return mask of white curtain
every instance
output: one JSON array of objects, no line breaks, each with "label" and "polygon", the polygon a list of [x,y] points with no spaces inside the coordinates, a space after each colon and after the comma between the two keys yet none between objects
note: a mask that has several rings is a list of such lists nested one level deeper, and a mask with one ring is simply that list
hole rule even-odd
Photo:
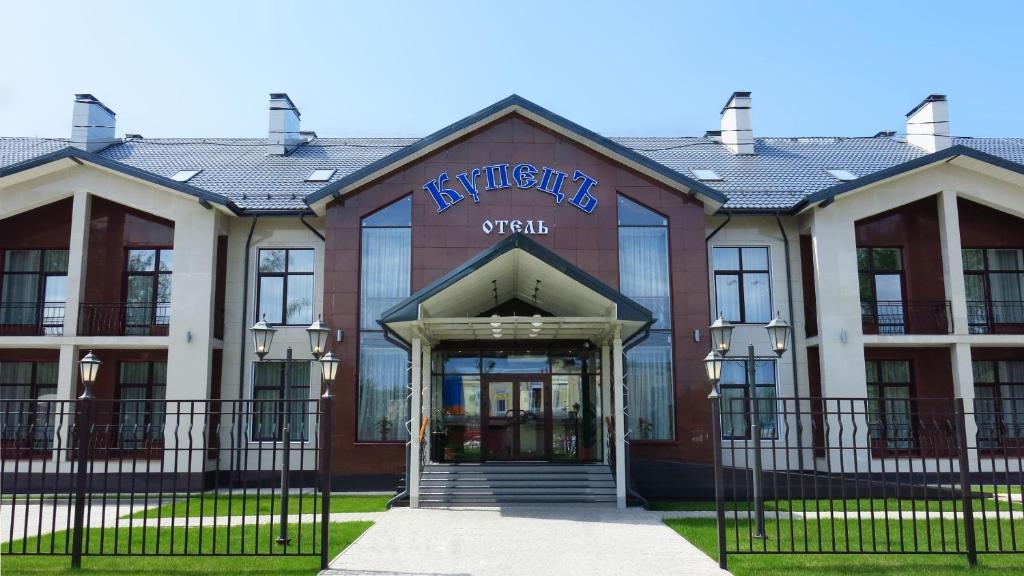
[{"label": "white curtain", "polygon": [[382,312],[406,298],[410,293],[411,265],[411,228],[364,228],[362,232],[361,261],[361,328],[365,330],[379,330],[378,319]]},{"label": "white curtain", "polygon": [[403,441],[408,439],[408,433],[405,427],[406,398],[410,375],[408,353],[387,341],[381,332],[363,332],[360,341],[359,368],[358,441]]},{"label": "white curtain", "polygon": [[670,335],[664,331],[652,332],[648,339],[629,350],[626,354],[626,383],[628,395],[628,421],[632,440],[673,440],[674,404],[674,390],[672,376],[672,349]]},{"label": "white curtain", "polygon": [[624,226],[619,228],[620,292],[649,309],[656,319],[652,329],[666,329],[671,327],[671,308],[667,232],[666,227],[628,227]]},{"label": "white curtain", "polygon": [[1024,251],[1011,249],[994,249],[988,251],[990,271],[989,278],[993,304],[993,321],[1000,323],[1024,323],[1024,307],[1021,303],[1024,299]]}]

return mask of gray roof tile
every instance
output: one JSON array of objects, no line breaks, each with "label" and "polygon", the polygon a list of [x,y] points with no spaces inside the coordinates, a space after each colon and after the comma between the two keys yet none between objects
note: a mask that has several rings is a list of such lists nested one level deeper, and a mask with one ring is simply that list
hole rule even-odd
[{"label": "gray roof tile", "polygon": [[[306,208],[305,196],[419,140],[414,138],[316,138],[285,156],[269,155],[265,139],[217,138],[177,138],[169,139],[132,139],[98,152],[103,157],[168,178],[180,170],[197,169],[203,170],[187,184],[226,197],[245,210],[296,210]],[[623,137],[610,139],[692,179],[694,168],[710,168],[723,179],[704,183],[728,196],[727,209],[772,211],[790,209],[809,195],[841,183],[825,170],[846,169],[861,177],[924,156],[925,152],[895,137],[862,137],[756,138],[754,156],[735,156],[724,146],[707,137]],[[4,137],[0,139],[0,168],[67,147],[68,139]],[[953,142],[1024,165],[1024,138],[953,138]],[[305,178],[316,168],[337,170],[329,182],[305,182]]]}]

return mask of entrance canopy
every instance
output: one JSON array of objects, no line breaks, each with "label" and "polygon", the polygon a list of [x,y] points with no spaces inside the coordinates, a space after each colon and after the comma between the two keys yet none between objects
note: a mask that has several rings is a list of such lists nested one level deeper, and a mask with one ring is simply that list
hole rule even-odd
[{"label": "entrance canopy", "polygon": [[[589,340],[596,343],[605,342],[617,333],[624,340],[646,329],[654,321],[650,311],[521,233],[517,233],[499,242],[382,314],[377,322],[407,342],[418,336],[432,343],[447,340],[480,340],[493,341],[527,339]],[[529,303],[529,308],[525,312],[501,305],[513,302]]]}]

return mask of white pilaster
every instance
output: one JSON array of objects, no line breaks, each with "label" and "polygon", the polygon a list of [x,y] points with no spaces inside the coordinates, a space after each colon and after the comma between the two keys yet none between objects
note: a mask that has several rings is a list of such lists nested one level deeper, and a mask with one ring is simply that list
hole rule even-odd
[{"label": "white pilaster", "polygon": [[866,397],[867,393],[865,372],[855,232],[854,222],[845,210],[825,208],[816,210],[812,228],[814,275],[818,304],[819,338],[819,350],[822,369],[822,395],[826,397]]},{"label": "white pilaster", "polygon": [[606,417],[611,415],[611,397],[612,389],[611,360],[610,347],[604,343],[601,347],[601,404],[600,423],[602,431],[602,451],[604,464],[607,464],[609,457],[609,432]]},{"label": "white pilaster", "polygon": [[408,475],[410,507],[419,508],[420,447],[419,432],[421,417],[420,407],[421,403],[422,359],[422,346],[420,337],[413,337],[411,344],[411,355],[412,359],[411,376],[412,397],[410,415],[410,434],[411,438],[410,457]]},{"label": "white pilaster", "polygon": [[78,320],[80,303],[84,296],[85,278],[87,267],[89,235],[91,212],[91,197],[85,190],[76,190],[73,199],[66,293],[64,319],[64,327],[63,336],[77,335]]},{"label": "white pilaster", "polygon": [[62,442],[66,442],[70,435],[70,426],[72,418],[73,408],[69,400],[77,398],[78,366],[79,355],[77,346],[66,344],[60,346],[59,357],[57,387],[55,399],[65,403],[54,408],[56,414],[54,424],[56,428],[54,436],[54,450],[51,457],[57,462],[58,470],[61,466],[62,454],[67,454],[61,450],[67,447],[58,445]]},{"label": "white pilaster", "polygon": [[614,360],[615,414],[615,455],[616,477],[616,503],[618,508],[626,508],[626,473],[625,450],[625,434],[626,428],[624,411],[625,399],[623,364],[624,360],[622,341],[618,336],[613,341],[612,349]]},{"label": "white pilaster", "polygon": [[[204,210],[175,218],[173,243],[174,257],[172,276],[171,310],[168,341],[166,398],[170,401],[168,410],[182,411],[165,431],[166,446],[204,446],[207,422],[204,403],[191,403],[186,401],[209,398],[212,364],[212,336],[216,243],[217,234],[215,210]],[[205,451],[195,450],[187,464],[180,453],[170,450],[164,454],[164,465],[167,470],[201,472],[205,462]],[[309,354],[300,351],[296,356],[296,361],[307,359]],[[301,453],[293,451],[292,462],[301,462]]]},{"label": "white pilaster", "polygon": [[945,190],[939,194],[938,208],[939,212],[941,252],[943,265],[943,274],[946,299],[951,302],[952,316],[954,334],[968,334],[968,313],[966,303],[966,289],[963,268],[959,223],[957,195],[955,191]]}]

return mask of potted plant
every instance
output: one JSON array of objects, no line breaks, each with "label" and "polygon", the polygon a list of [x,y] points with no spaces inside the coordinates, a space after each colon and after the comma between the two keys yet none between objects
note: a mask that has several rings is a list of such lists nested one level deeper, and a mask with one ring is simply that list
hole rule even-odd
[{"label": "potted plant", "polygon": [[382,441],[388,441],[388,436],[393,426],[391,419],[387,415],[383,415],[376,423],[376,428],[379,434]]}]

